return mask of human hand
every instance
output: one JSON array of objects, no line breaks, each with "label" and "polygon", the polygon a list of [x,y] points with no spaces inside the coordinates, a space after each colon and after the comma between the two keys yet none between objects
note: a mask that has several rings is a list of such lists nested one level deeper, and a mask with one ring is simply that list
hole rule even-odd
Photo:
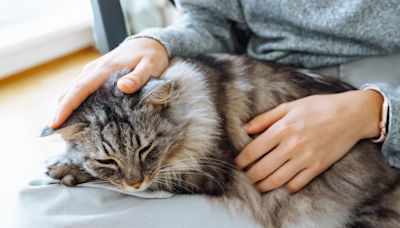
[{"label": "human hand", "polygon": [[326,95],[314,95],[281,105],[270,111],[257,116],[244,126],[248,134],[262,133],[246,146],[234,160],[239,169],[243,169],[253,162],[257,161],[245,174],[260,192],[266,192],[285,185],[290,192],[297,192],[313,179],[328,168],[342,157],[361,139],[377,137],[380,133],[379,123],[383,97],[378,92],[371,90],[351,91],[338,94]]},{"label": "human hand", "polygon": [[125,93],[133,93],[140,89],[152,76],[158,76],[169,66],[169,59],[166,50],[162,44],[155,40],[150,38],[136,38],[124,42],[115,49],[94,61],[87,64],[84,68],[81,74],[72,84],[69,88],[59,99],[53,119],[49,126],[54,129],[61,125],[78,106],[91,94],[103,85],[108,79],[112,73],[126,67],[133,69],[133,71],[121,78],[117,84],[118,88]]}]

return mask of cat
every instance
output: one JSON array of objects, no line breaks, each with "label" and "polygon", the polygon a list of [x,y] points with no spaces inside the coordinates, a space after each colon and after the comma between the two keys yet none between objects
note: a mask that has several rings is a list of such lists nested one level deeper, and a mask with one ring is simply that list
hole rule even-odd
[{"label": "cat", "polygon": [[254,137],[246,134],[241,126],[253,117],[286,102],[310,95],[336,93],[355,89],[344,82],[314,74],[308,74],[293,68],[240,56],[219,54],[187,58],[177,57],[172,60],[169,68],[158,78],[153,78],[137,93],[129,95],[121,93],[116,87],[117,80],[130,71],[125,69],[112,75],[106,84],[90,96],[59,129],[43,128],[42,137],[57,133],[67,142],[68,148],[64,155],[48,167],[48,175],[66,185],[71,186],[98,178],[130,191],[153,190],[163,190],[178,194],[200,194],[207,195],[230,207],[240,206],[264,227],[400,227],[399,172],[386,164],[380,152],[380,145],[366,140],[361,141],[344,157],[298,192],[292,195],[284,188],[261,194],[249,183],[242,172],[235,169],[233,159]]}]

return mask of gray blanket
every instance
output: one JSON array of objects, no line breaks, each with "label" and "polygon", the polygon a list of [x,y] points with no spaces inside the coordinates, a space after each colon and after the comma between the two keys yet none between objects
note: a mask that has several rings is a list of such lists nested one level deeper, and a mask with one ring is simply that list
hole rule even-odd
[{"label": "gray blanket", "polygon": [[177,196],[164,192],[146,192],[130,193],[116,188],[108,184],[100,182],[94,182],[82,184],[76,187],[67,187],[45,178],[40,178],[30,182],[20,193],[20,210],[17,227],[30,228],[102,228],[149,227],[154,228],[171,227],[178,228],[231,227],[259,227],[245,214],[241,213],[240,207],[229,212],[224,206],[205,196],[193,195],[181,195]]}]

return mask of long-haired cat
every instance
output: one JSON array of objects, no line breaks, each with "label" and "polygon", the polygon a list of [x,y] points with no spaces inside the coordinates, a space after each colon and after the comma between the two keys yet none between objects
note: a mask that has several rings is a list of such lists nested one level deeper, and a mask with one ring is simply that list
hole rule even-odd
[{"label": "long-haired cat", "polygon": [[380,146],[365,140],[360,142],[343,158],[297,193],[291,195],[283,188],[263,194],[259,193],[233,165],[233,159],[251,139],[244,131],[241,126],[256,115],[272,109],[280,104],[310,95],[342,92],[353,88],[347,84],[320,76],[310,76],[290,68],[255,60],[244,56],[212,55],[193,58],[175,58],[168,69],[159,78],[150,80],[138,93],[130,95],[123,94],[116,87],[116,80],[128,71],[115,73],[106,84],[86,100],[58,130],[47,128],[43,130],[42,136],[59,133],[70,147],[65,154],[57,163],[48,167],[48,174],[67,185],[75,185],[97,177],[127,190],[163,190],[180,194],[203,194],[215,197],[228,206],[240,206],[264,227],[400,227],[399,173],[385,163],[380,152]]}]

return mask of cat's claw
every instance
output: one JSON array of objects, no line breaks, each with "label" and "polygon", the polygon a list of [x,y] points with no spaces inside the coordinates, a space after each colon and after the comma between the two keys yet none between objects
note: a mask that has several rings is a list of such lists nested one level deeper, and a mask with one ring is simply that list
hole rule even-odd
[{"label": "cat's claw", "polygon": [[68,186],[74,186],[78,184],[86,182],[95,178],[83,170],[83,168],[66,160],[67,161],[61,161],[48,165],[46,174],[51,178],[60,180],[60,183],[65,185]]}]

